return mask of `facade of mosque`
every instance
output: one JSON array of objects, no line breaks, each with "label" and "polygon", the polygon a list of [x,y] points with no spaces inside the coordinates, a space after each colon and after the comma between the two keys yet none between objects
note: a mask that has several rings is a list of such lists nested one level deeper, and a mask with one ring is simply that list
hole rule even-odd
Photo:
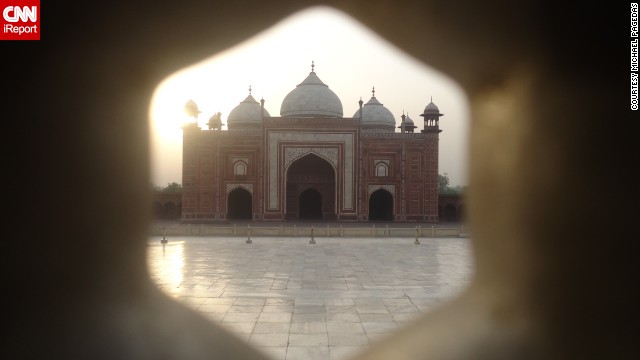
[{"label": "facade of mosque", "polygon": [[[438,222],[438,160],[439,118],[443,115],[432,101],[423,109],[424,127],[418,132],[413,132],[417,127],[411,119],[403,114],[401,125],[397,127],[395,117],[374,95],[365,104],[361,99],[359,108],[352,117],[344,117],[341,100],[317,75],[312,67],[311,73],[284,98],[279,116],[271,116],[264,107],[264,101],[258,102],[251,94],[228,114],[226,130],[222,130],[221,114],[216,114],[209,121],[207,131],[194,124],[183,127],[182,222],[213,222],[234,219],[261,221],[313,220],[348,221]],[[184,109],[196,118],[199,111],[191,100]]]}]

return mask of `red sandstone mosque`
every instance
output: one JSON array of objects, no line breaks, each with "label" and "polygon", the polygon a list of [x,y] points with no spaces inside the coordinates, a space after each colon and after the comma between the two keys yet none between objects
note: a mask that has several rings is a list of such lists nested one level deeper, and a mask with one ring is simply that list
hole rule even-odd
[{"label": "red sandstone mosque", "polygon": [[[313,66],[309,75],[286,96],[281,105],[280,116],[271,116],[264,107],[264,100],[256,101],[251,93],[227,116],[227,130],[223,130],[219,112],[210,119],[206,131],[194,123],[183,127],[182,222],[212,222],[235,219],[262,221],[306,220],[415,222],[438,223],[438,160],[439,118],[443,115],[432,101],[428,104],[421,115],[424,120],[422,129],[414,132],[417,127],[411,119],[403,114],[400,126],[396,127],[396,118],[374,95],[365,104],[361,99],[359,109],[350,117],[344,117],[341,99],[317,76]],[[196,119],[199,112],[196,103],[189,101],[184,109]]]}]

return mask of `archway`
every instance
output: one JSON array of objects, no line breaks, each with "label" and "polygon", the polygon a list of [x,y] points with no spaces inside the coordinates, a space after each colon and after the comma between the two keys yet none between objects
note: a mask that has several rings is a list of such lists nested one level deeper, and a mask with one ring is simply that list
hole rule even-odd
[{"label": "archway", "polygon": [[379,189],[371,194],[369,200],[369,220],[382,221],[393,221],[393,197],[388,191],[383,189]]},{"label": "archway", "polygon": [[252,196],[250,192],[243,188],[239,187],[230,192],[228,195],[227,219],[237,219],[252,220]]},{"label": "archway", "polygon": [[162,209],[162,218],[165,219],[174,219],[178,216],[177,208],[176,204],[172,202],[169,202],[165,203]]},{"label": "archway", "polygon": [[443,212],[444,218],[440,220],[443,220],[449,222],[455,221],[459,220],[457,218],[457,214],[456,207],[452,204],[447,204],[444,208]]},{"label": "archway", "polygon": [[313,188],[309,188],[301,193],[299,199],[299,219],[306,220],[323,219],[322,198],[322,194]]},{"label": "archway", "polygon": [[332,165],[326,160],[312,153],[310,153],[294,161],[288,168],[286,177],[287,181],[286,186],[286,218],[291,220],[304,219],[336,219],[336,214],[335,205],[336,187],[335,183],[336,173]]}]

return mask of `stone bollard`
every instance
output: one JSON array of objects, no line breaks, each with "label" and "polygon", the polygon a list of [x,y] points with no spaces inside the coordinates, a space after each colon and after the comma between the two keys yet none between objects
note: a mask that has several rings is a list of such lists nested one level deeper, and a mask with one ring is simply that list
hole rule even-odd
[{"label": "stone bollard", "polygon": [[252,243],[251,236],[251,227],[248,223],[247,228],[247,235],[248,237],[246,241],[247,244],[251,244]]},{"label": "stone bollard", "polygon": [[314,228],[312,225],[311,230],[311,238],[309,242],[311,244],[316,244],[316,242],[314,238]]},{"label": "stone bollard", "polygon": [[414,244],[420,244],[419,237],[419,226],[416,226],[415,233],[415,240]]},{"label": "stone bollard", "polygon": [[163,232],[163,236],[161,242],[164,248],[165,243],[166,245],[168,241],[166,238],[166,229],[164,225],[162,228]]}]

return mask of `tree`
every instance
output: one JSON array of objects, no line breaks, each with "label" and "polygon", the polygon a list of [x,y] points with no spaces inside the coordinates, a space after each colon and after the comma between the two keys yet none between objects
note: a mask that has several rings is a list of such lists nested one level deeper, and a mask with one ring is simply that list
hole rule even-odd
[{"label": "tree", "polygon": [[450,181],[447,173],[444,173],[444,175],[440,174],[438,176],[438,192],[442,194],[450,193],[451,190],[449,186]]},{"label": "tree", "polygon": [[171,182],[173,183],[170,183],[164,188],[160,191],[174,193],[183,191],[182,190],[182,185],[175,182]]}]

